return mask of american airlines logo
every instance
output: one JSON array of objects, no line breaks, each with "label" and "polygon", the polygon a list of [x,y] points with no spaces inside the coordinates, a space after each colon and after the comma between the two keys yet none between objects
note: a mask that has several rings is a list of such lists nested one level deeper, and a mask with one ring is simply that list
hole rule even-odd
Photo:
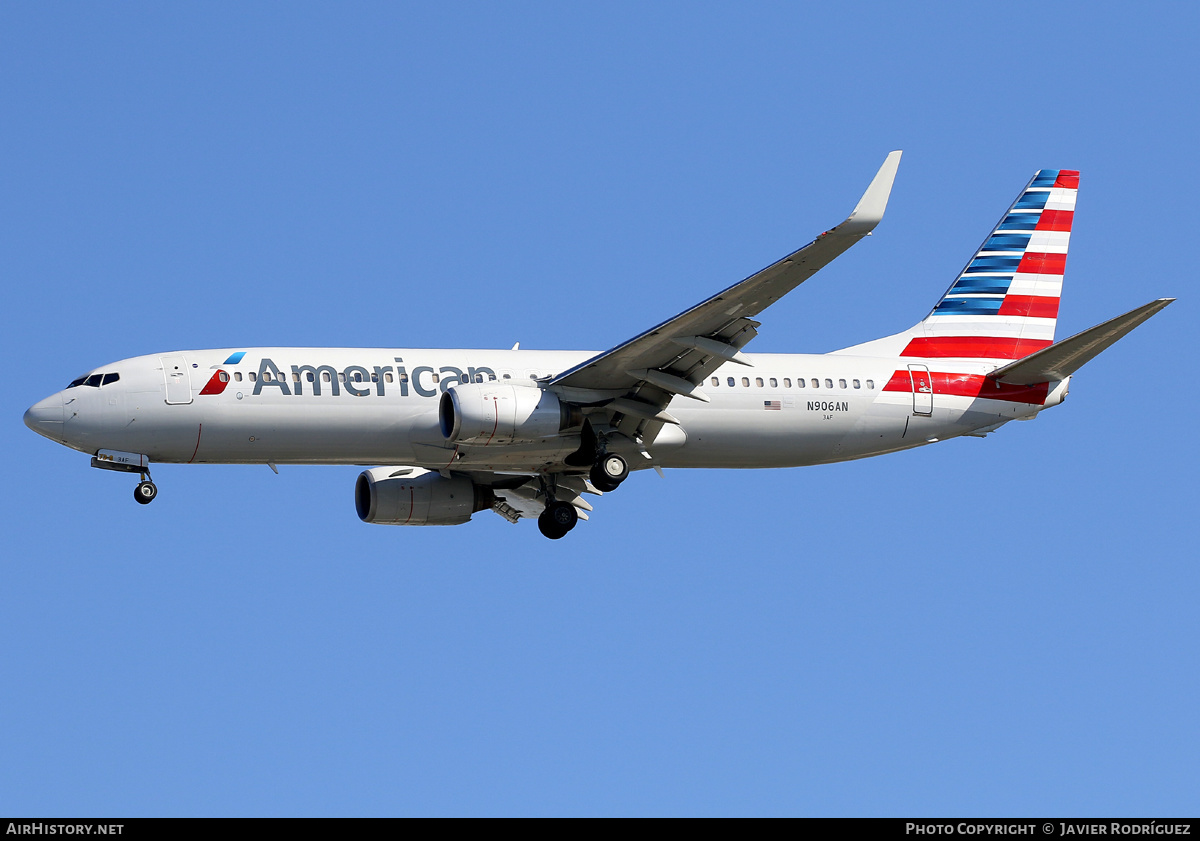
[{"label": "american airlines logo", "polygon": [[[340,370],[330,364],[310,364],[282,366],[266,356],[260,362],[257,372],[249,375],[253,383],[252,395],[259,395],[268,389],[278,389],[282,395],[299,396],[304,394],[338,396],[343,392],[353,396],[385,396],[390,386],[394,390],[398,387],[400,396],[407,397],[411,389],[416,396],[435,397],[455,384],[496,380],[496,373],[488,367],[468,367],[465,371],[455,366],[418,366],[408,371],[401,358],[393,358],[397,365],[378,366],[350,365]],[[205,395],[222,394],[230,380],[229,373],[219,368],[200,393]],[[240,352],[229,357],[224,364],[237,364],[245,354]]]}]

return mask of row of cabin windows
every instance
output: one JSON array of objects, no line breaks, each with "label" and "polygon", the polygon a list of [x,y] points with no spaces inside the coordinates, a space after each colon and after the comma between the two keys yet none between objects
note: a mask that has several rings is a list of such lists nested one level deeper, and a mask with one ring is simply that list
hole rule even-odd
[{"label": "row of cabin windows", "polygon": [[[763,377],[755,377],[754,382],[756,387],[762,388],[769,382],[770,388],[779,388],[779,380],[773,376],[764,381]],[[838,388],[845,389],[849,388],[862,389],[862,382],[858,379],[851,379],[849,386],[846,379],[838,378]],[[803,378],[797,378],[795,384],[797,388],[803,389],[807,387],[805,382],[810,382],[812,388],[817,389],[821,387],[821,379],[813,378],[807,381]],[[834,389],[834,382],[832,378],[824,378],[824,385],[827,390]],[[783,388],[792,389],[792,378],[782,378]],[[737,381],[735,377],[727,377],[727,387],[736,387]],[[751,383],[749,377],[741,377],[741,387],[749,387]],[[865,383],[868,390],[873,390],[875,386],[873,379],[866,379]],[[711,377],[711,386],[720,387],[720,377]]]}]

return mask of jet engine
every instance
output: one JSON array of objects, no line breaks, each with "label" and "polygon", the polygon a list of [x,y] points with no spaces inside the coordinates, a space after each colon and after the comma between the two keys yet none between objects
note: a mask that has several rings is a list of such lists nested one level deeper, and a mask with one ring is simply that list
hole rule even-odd
[{"label": "jet engine", "polygon": [[379,467],[364,471],[356,480],[355,501],[358,516],[366,523],[401,525],[456,525],[469,521],[473,513],[490,508],[495,498],[491,488],[474,484],[469,478],[457,476],[447,478],[437,473],[418,468]]},{"label": "jet engine", "polygon": [[439,417],[442,434],[449,442],[479,445],[508,444],[519,442],[535,442],[581,424],[582,417],[578,407],[561,402],[555,393],[536,387],[487,382],[455,385],[443,393],[439,406]]}]

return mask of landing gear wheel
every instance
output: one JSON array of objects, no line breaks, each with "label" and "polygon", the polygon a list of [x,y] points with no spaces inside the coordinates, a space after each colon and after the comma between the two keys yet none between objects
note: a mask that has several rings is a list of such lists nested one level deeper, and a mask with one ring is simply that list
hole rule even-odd
[{"label": "landing gear wheel", "polygon": [[609,492],[615,490],[627,477],[629,472],[627,462],[621,456],[609,453],[601,456],[593,466],[588,476],[595,487],[603,492]]},{"label": "landing gear wheel", "polygon": [[550,503],[539,517],[538,522],[539,529],[545,537],[556,540],[561,538],[574,528],[578,521],[578,514],[574,506],[566,502],[559,501]]},{"label": "landing gear wheel", "polygon": [[157,489],[156,485],[149,481],[142,481],[136,487],[134,493],[134,497],[137,502],[144,505],[149,503],[155,499],[157,495]]}]

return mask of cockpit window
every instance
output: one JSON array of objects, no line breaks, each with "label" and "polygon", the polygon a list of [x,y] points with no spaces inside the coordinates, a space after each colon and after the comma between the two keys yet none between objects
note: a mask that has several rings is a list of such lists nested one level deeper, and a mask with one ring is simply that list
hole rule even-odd
[{"label": "cockpit window", "polygon": [[120,377],[119,373],[107,373],[103,375],[103,380],[101,385],[107,385],[111,383],[119,381]]},{"label": "cockpit window", "polygon": [[84,375],[71,381],[67,388],[72,388],[80,386],[84,384],[88,378],[88,375]]},{"label": "cockpit window", "polygon": [[92,387],[99,387],[101,383],[103,375],[98,373],[90,375],[85,381],[84,385]]}]

